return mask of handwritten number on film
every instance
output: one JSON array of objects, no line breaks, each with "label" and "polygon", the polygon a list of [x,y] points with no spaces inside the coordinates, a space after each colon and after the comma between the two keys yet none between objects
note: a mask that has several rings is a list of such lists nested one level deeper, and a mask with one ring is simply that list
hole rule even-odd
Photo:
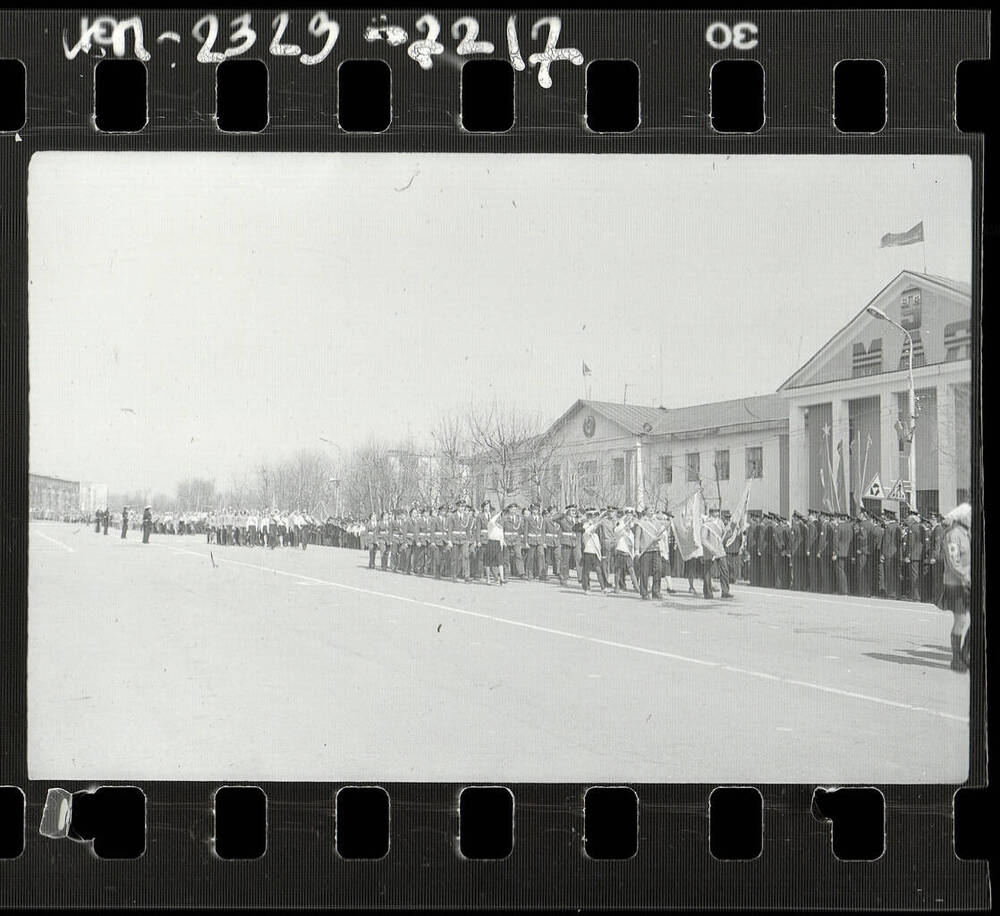
[{"label": "handwritten number on film", "polygon": [[[100,16],[91,21],[86,17],[81,17],[79,37],[74,45],[70,45],[66,29],[62,36],[64,55],[72,61],[81,51],[87,55],[95,44],[103,57],[108,47],[116,57],[124,57],[130,37],[133,53],[138,60],[149,61],[150,53],[145,49],[141,17],[135,16],[120,21],[111,16]],[[244,54],[255,45],[258,35],[252,24],[252,13],[246,12],[230,20],[226,36],[220,37],[220,19],[214,12],[203,15],[194,24],[190,35],[200,44],[195,57],[199,63],[213,64]],[[271,21],[271,36],[268,52],[275,57],[297,57],[303,65],[320,64],[332,52],[340,33],[340,25],[321,9],[312,16],[307,25],[308,34],[323,41],[315,53],[304,52],[290,14],[283,10]],[[584,63],[584,56],[576,47],[558,47],[562,20],[556,16],[546,16],[536,20],[529,31],[533,41],[545,40],[544,48],[529,55],[528,66],[537,68],[538,84],[545,89],[552,87],[551,66],[558,61],[566,61],[578,67]],[[439,39],[442,32],[441,22],[432,14],[426,13],[415,21],[414,30],[421,35],[407,46],[407,55],[426,71],[432,68],[434,56],[444,53],[445,47]],[[479,38],[480,26],[473,16],[460,16],[451,25],[450,32],[457,55],[494,54],[495,42]],[[750,48],[756,44],[756,27],[751,23],[739,23],[732,28],[723,23],[712,23],[705,37],[714,48]],[[387,16],[380,16],[382,24],[366,27],[363,38],[369,42],[384,41],[391,47],[402,46],[410,37],[402,26],[387,23]],[[521,51],[515,15],[509,15],[505,30],[507,55],[514,70],[523,71],[527,68]],[[180,43],[180,34],[168,30],[157,37],[156,44],[168,41]]]}]

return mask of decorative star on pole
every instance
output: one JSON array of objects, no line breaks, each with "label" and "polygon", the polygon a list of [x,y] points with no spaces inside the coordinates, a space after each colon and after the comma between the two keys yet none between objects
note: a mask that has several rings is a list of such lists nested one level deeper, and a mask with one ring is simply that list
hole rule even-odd
[{"label": "decorative star on pole", "polygon": [[823,426],[822,430],[823,430],[824,437],[829,438],[831,431],[831,427],[828,423]]}]

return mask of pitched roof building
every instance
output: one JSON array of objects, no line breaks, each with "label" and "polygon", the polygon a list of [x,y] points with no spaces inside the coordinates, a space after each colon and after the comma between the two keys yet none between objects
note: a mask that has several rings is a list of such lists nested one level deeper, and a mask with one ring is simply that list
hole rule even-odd
[{"label": "pitched roof building", "polygon": [[561,441],[560,460],[550,469],[538,492],[519,495],[551,502],[678,505],[700,485],[708,503],[732,507],[752,477],[751,508],[782,513],[826,508],[849,512],[877,477],[885,493],[896,480],[906,479],[910,444],[898,435],[897,421],[906,419],[908,385],[906,335],[868,310],[872,306],[908,330],[914,341],[914,373],[918,414],[915,438],[917,506],[924,511],[946,511],[970,494],[971,289],[967,284],[934,275],[902,271],[773,393],[678,408],[578,399],[549,428],[546,434]]}]

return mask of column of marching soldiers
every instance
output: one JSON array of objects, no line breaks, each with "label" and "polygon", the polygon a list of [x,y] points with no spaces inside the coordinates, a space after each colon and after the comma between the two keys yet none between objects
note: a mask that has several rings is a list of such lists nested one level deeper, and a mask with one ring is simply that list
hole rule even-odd
[{"label": "column of marching soldiers", "polygon": [[813,510],[787,519],[770,512],[753,513],[739,526],[727,511],[709,510],[703,521],[718,519],[726,556],[682,559],[668,512],[612,507],[603,510],[511,505],[497,512],[488,500],[474,513],[466,500],[449,507],[414,507],[371,515],[364,536],[370,567],[413,575],[502,582],[509,578],[547,580],[550,575],[567,585],[571,568],[586,591],[594,574],[602,590],[627,591],[629,582],[642,597],[658,597],[662,578],[673,593],[673,579],[688,579],[688,590],[695,593],[694,578],[701,580],[703,597],[713,597],[712,578],[719,578],[723,597],[729,597],[729,583],[739,580],[758,586],[835,594],[936,602],[941,595],[945,522],[936,512],[925,518],[904,506],[900,513],[860,511],[857,516]]},{"label": "column of marching soldiers", "polygon": [[96,532],[103,530],[106,535],[110,525],[125,538],[130,528],[141,528],[145,542],[151,534],[205,536],[208,543],[233,546],[300,547],[304,549],[310,544],[361,549],[365,524],[350,517],[329,517],[324,521],[304,512],[260,511],[236,508],[197,512],[154,512],[148,505],[141,513],[128,507],[113,513],[107,508],[97,510],[92,517]]}]

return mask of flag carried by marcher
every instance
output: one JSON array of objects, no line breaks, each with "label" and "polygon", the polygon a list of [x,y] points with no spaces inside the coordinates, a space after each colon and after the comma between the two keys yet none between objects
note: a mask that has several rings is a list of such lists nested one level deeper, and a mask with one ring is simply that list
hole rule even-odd
[{"label": "flag carried by marcher", "polygon": [[731,515],[729,530],[723,542],[724,546],[728,547],[740,536],[744,534],[749,524],[749,506],[752,478],[747,480],[745,487],[737,505]]},{"label": "flag carried by marcher", "polygon": [[671,523],[677,545],[682,557],[685,561],[693,558],[702,556],[703,550],[701,542],[702,520],[704,513],[704,501],[700,489],[686,500],[679,512],[675,513]]},{"label": "flag carried by marcher", "polygon": [[710,517],[703,520],[701,535],[703,557],[714,560],[724,557],[726,553],[723,544],[723,535],[724,531],[721,519],[717,517]]},{"label": "flag carried by marcher", "polygon": [[880,242],[880,248],[905,246],[918,243],[924,241],[923,223],[920,221],[907,231],[900,233],[887,233],[882,236]]},{"label": "flag carried by marcher", "polygon": [[585,377],[592,375],[592,371],[584,360],[582,363],[582,375]]},{"label": "flag carried by marcher", "polygon": [[838,460],[837,465],[837,476],[835,480],[835,494],[837,498],[837,511],[842,512],[846,508],[850,508],[847,504],[847,494],[845,485],[843,440],[841,438],[837,445]]}]

